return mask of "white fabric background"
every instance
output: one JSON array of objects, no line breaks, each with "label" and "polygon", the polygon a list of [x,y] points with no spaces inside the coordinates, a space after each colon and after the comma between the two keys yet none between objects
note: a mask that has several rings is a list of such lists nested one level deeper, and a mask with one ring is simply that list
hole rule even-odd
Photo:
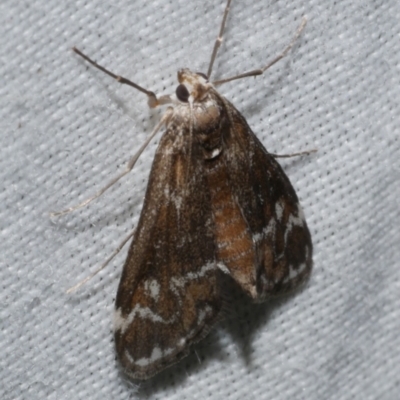
[{"label": "white fabric background", "polygon": [[229,83],[219,90],[236,105],[270,152],[287,153],[318,147],[315,155],[281,161],[300,197],[313,237],[315,251],[313,276],[305,289],[294,296],[255,306],[238,294],[230,315],[199,345],[191,356],[138,389],[119,375],[113,345],[111,314],[126,247],[103,272],[72,296],[64,291],[102,263],[137,222],[156,142],[148,147],[132,173],[89,207],[61,218],[50,220],[49,213],[87,198],[118,172],[160,119],[161,111],[147,109],[145,96],[89,67],[70,50],[74,44],[105,66],[160,94],[175,91],[177,68],[186,67],[205,72],[223,11],[225,1],[143,0],[86,1],[2,0],[0,4],[0,100],[1,104],[0,197],[0,297],[0,398],[5,399],[298,399],[398,399],[400,391],[400,164],[399,160],[400,68],[400,3],[396,0],[351,1],[303,0],[233,1],[224,42],[213,74],[216,79],[264,65],[288,43],[305,14],[310,22],[292,52],[263,76]]}]

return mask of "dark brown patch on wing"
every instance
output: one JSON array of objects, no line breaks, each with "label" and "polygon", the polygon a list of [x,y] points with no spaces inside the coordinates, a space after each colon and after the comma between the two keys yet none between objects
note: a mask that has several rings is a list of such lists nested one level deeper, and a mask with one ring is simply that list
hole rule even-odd
[{"label": "dark brown patch on wing", "polygon": [[252,240],[251,232],[238,204],[233,196],[228,177],[228,173],[222,154],[222,156],[208,163],[206,171],[210,193],[212,211],[214,219],[215,231],[215,236],[218,260],[224,264],[229,270],[230,274],[242,287],[250,296],[255,297],[257,294],[256,289],[255,251]]},{"label": "dark brown patch on wing", "polygon": [[[116,299],[115,338],[118,357],[128,374],[137,379],[147,379],[167,366],[176,362],[187,354],[190,345],[206,335],[218,317],[221,305],[218,287],[214,237],[209,194],[208,190],[204,190],[207,184],[200,157],[194,145],[190,157],[188,136],[181,126],[173,123],[161,139],[153,164],[144,204],[140,219],[123,271]],[[190,161],[190,176],[185,176],[187,169]]]},{"label": "dark brown patch on wing", "polygon": [[253,297],[257,300],[263,300],[269,295],[278,294],[293,289],[306,279],[310,275],[312,264],[312,248],[311,237],[295,192],[289,180],[278,163],[265,149],[253,133],[245,120],[237,110],[230,103],[225,100],[230,117],[231,129],[224,131],[224,161],[229,175],[228,180],[232,198],[235,199],[247,224],[248,230],[251,232],[255,255],[255,262],[254,266],[257,279],[255,291],[257,295]]}]

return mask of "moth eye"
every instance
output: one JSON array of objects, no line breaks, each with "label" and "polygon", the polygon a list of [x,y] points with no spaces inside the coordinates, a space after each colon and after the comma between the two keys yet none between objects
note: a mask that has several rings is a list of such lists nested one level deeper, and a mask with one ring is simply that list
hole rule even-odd
[{"label": "moth eye", "polygon": [[208,77],[203,73],[199,72],[196,72],[196,74],[202,77],[206,80],[208,81]]},{"label": "moth eye", "polygon": [[179,100],[183,102],[188,102],[188,99],[190,95],[185,85],[181,84],[177,86],[176,91],[176,95]]}]

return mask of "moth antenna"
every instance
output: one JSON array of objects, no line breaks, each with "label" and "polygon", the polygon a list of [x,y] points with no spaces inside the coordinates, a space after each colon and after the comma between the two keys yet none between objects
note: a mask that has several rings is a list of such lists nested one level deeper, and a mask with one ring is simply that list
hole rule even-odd
[{"label": "moth antenna", "polygon": [[268,153],[275,158],[287,158],[301,156],[305,155],[309,155],[318,151],[318,149],[310,149],[312,150],[308,150],[301,152],[294,153],[288,154],[280,154]]},{"label": "moth antenna", "polygon": [[134,230],[129,233],[129,234],[119,245],[117,248],[105,262],[96,270],[91,274],[81,281],[72,287],[67,290],[66,293],[69,294],[75,291],[86,283],[96,275],[107,266],[112,259],[121,251],[124,246],[128,241],[134,234],[135,230]]},{"label": "moth antenna", "polygon": [[303,17],[302,21],[294,37],[287,47],[276,57],[264,67],[260,69],[253,70],[231,77],[216,81],[212,82],[214,86],[229,82],[235,80],[253,76],[257,76],[262,74],[273,65],[281,59],[286,56],[286,55],[291,49],[294,45],[298,39],[305,27],[307,22],[307,18]]},{"label": "moth antenna", "polygon": [[169,95],[162,96],[158,98],[155,93],[142,87],[126,78],[115,74],[110,71],[97,63],[79,50],[75,46],[71,49],[85,60],[95,67],[118,81],[119,83],[128,85],[133,87],[148,96],[148,104],[150,108],[154,108],[159,105],[173,102]]},{"label": "moth antenna", "polygon": [[142,153],[149,143],[157,133],[163,124],[168,121],[172,114],[172,108],[169,108],[165,113],[161,119],[152,132],[139,149],[135,154],[129,161],[124,171],[118,175],[113,179],[93,196],[80,203],[79,204],[57,212],[51,212],[49,216],[54,217],[60,216],[84,207],[102,195],[106,191],[123,177],[131,171]]},{"label": "moth antenna", "polygon": [[223,35],[225,27],[226,21],[230,8],[231,0],[228,0],[225,9],[218,36],[215,42],[208,69],[207,74],[208,79],[209,79],[211,75],[214,62],[216,58],[217,53],[222,43],[223,39]]}]

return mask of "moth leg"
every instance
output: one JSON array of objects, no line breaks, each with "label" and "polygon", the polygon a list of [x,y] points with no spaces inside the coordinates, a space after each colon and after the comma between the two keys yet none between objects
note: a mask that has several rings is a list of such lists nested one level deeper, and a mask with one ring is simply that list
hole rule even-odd
[{"label": "moth leg", "polygon": [[79,282],[75,285],[67,290],[66,293],[69,294],[73,292],[83,285],[91,279],[107,266],[112,259],[121,251],[124,246],[128,241],[134,234],[135,230],[132,230],[126,238],[121,242],[117,248],[105,262],[96,270],[91,274],[81,281]]},{"label": "moth leg", "polygon": [[99,197],[107,190],[132,170],[134,166],[141,154],[159,130],[163,124],[167,122],[172,114],[172,108],[169,108],[165,113],[150,135],[135,154],[129,161],[124,171],[118,175],[113,179],[93,196],[89,198],[75,206],[70,207],[61,211],[49,213],[52,217],[59,216],[63,215],[81,208],[87,205],[91,202]]},{"label": "moth leg", "polygon": [[220,80],[212,82],[214,85],[218,85],[235,80],[253,76],[257,76],[262,74],[273,65],[281,59],[286,56],[286,55],[290,50],[298,39],[306,25],[307,21],[305,17],[303,17],[302,21],[299,27],[296,32],[295,36],[289,44],[281,53],[265,66],[263,68],[249,71],[235,76]]},{"label": "moth leg", "polygon": [[268,154],[275,158],[287,158],[301,156],[305,155],[309,155],[318,151],[317,149],[310,149],[312,150],[308,150],[301,152],[294,153],[288,154],[278,154],[270,153]]},{"label": "moth leg", "polygon": [[173,102],[169,95],[162,96],[158,98],[155,93],[146,89],[124,77],[115,74],[98,64],[75,47],[73,47],[72,50],[88,62],[103,72],[117,80],[119,83],[124,84],[131,86],[140,91],[148,96],[148,104],[151,109],[159,105]]},{"label": "moth leg", "polygon": [[218,50],[222,43],[223,39],[223,35],[225,27],[227,16],[229,12],[231,0],[228,0],[225,9],[218,36],[215,42],[208,69],[207,76],[209,78],[210,78],[212,71],[213,66]]}]

